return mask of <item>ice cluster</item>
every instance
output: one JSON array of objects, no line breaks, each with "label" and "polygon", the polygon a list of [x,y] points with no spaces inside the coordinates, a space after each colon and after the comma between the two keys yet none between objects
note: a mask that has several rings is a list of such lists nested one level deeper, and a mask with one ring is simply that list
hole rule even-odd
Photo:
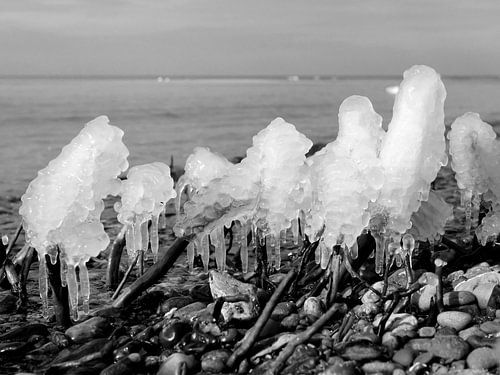
[{"label": "ice cluster", "polygon": [[[115,203],[115,209],[118,213],[117,217],[119,222],[126,226],[126,244],[129,261],[133,262],[139,251],[146,252],[150,242],[154,260],[156,263],[159,245],[158,230],[159,217],[164,208],[166,203],[171,199],[176,197],[176,193],[173,187],[174,183],[170,173],[170,169],[166,164],[159,162],[147,164],[132,167],[128,172],[127,179],[122,182],[121,195],[121,202]],[[148,226],[151,220],[151,227]]]},{"label": "ice cluster", "polygon": [[117,127],[110,125],[107,117],[101,116],[88,123],[74,139],[62,149],[61,153],[44,168],[38,172],[38,176],[30,183],[26,192],[21,198],[22,204],[19,211],[22,217],[27,242],[36,249],[39,255],[40,271],[40,293],[42,298],[44,314],[47,314],[47,279],[45,255],[49,254],[52,264],[56,262],[59,249],[62,269],[62,282],[67,283],[73,314],[77,316],[78,306],[78,287],[75,267],[79,267],[80,287],[84,310],[88,312],[89,294],[89,282],[86,264],[90,257],[97,255],[109,245],[109,239],[100,220],[100,216],[104,208],[103,199],[109,195],[117,195],[120,191],[120,181],[117,177],[128,168],[127,158],[130,153],[122,141],[123,131]]},{"label": "ice cluster", "polygon": [[[198,188],[184,206],[184,212],[176,226],[177,236],[195,234],[196,247],[208,249],[207,234],[216,248],[218,264],[224,264],[225,252],[223,226],[229,227],[235,223],[241,229],[242,258],[247,256],[247,235],[249,228],[254,230],[259,238],[266,238],[270,263],[279,268],[279,242],[284,236],[284,231],[291,227],[294,235],[299,231],[296,219],[302,216],[303,229],[312,241],[320,240],[318,259],[324,267],[327,265],[335,245],[349,248],[352,257],[357,255],[356,239],[364,229],[370,229],[377,240],[376,262],[378,271],[382,270],[387,246],[393,241],[393,247],[399,246],[401,236],[412,227],[413,214],[416,226],[412,231],[417,238],[433,239],[443,231],[443,226],[449,216],[449,207],[435,196],[418,212],[422,202],[429,199],[430,185],[441,167],[447,163],[445,148],[444,106],[446,92],[439,75],[428,66],[415,66],[406,71],[395,100],[393,117],[386,132],[381,128],[382,117],[375,112],[369,99],[357,95],[346,99],[339,108],[339,137],[306,161],[304,155],[312,144],[306,137],[279,118],[254,138],[254,145],[247,151],[247,157],[238,165],[232,167],[217,158],[198,169],[208,169],[214,173],[197,172],[186,177],[187,181],[196,181],[197,173],[207,182],[206,186]],[[443,209],[442,214],[429,223],[420,222],[436,209]],[[218,172],[227,168],[225,176],[219,177]],[[205,261],[208,261],[208,250],[203,253]],[[198,159],[195,153],[192,160]]]},{"label": "ice cluster", "polygon": [[496,138],[496,134],[492,127],[481,119],[477,113],[466,113],[454,121],[448,134],[450,142],[449,151],[452,158],[451,164],[455,174],[458,186],[461,191],[461,204],[465,209],[467,231],[471,230],[472,222],[476,220],[479,209],[480,200],[482,195],[483,200],[491,203],[491,208],[487,216],[483,219],[482,223],[476,230],[476,235],[483,245],[489,240],[495,237],[500,231],[500,142]]},{"label": "ice cluster", "polygon": [[[242,261],[245,272],[248,267],[247,234],[252,230],[253,238],[266,242],[269,263],[279,268],[280,262],[280,239],[288,228],[297,228],[296,221],[308,195],[307,190],[309,184],[305,155],[313,143],[296,130],[294,126],[278,117],[253,138],[253,146],[248,149],[246,157],[239,163],[228,167],[226,173],[213,179],[205,186],[199,187],[185,204],[174,229],[178,236],[191,236],[196,249],[202,256],[205,266],[208,267],[209,251],[209,239],[215,250],[218,269],[224,270],[226,253],[224,231],[224,227],[230,228],[233,224],[239,230],[242,247]],[[215,166],[224,165],[219,158],[212,158]],[[190,180],[195,181],[199,178],[197,173],[191,173]],[[204,168],[200,168],[200,174],[207,175],[202,171],[206,168],[213,169],[208,163]]]}]

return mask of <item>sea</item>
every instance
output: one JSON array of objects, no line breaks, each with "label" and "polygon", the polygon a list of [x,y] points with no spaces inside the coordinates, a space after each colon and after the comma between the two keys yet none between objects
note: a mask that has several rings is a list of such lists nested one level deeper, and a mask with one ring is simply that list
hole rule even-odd
[{"label": "sea", "polygon": [[[394,98],[393,89],[401,82],[401,77],[353,76],[332,76],[276,77],[0,77],[0,198],[19,199],[38,171],[59,154],[61,148],[75,137],[87,122],[100,115],[107,115],[113,124],[125,130],[124,141],[130,151],[130,166],[156,161],[173,162],[176,167],[182,167],[195,146],[205,146],[230,158],[245,155],[246,149],[252,144],[252,137],[277,117],[282,117],[315,142],[327,143],[335,138],[338,129],[337,116],[339,104],[350,95],[363,95],[370,98],[376,111],[383,116],[385,127],[390,120]],[[468,111],[479,112],[483,119],[495,125],[496,130],[500,130],[500,77],[443,77],[447,91],[446,108],[446,123],[450,124],[456,117]],[[411,145],[412,139],[402,140],[402,151]]]}]

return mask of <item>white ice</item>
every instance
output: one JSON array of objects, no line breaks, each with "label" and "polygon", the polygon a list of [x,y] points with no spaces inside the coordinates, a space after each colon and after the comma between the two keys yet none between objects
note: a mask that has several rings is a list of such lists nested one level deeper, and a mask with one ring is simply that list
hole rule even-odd
[{"label": "white ice", "polygon": [[491,202],[492,207],[488,215],[484,218],[481,226],[476,229],[476,234],[481,243],[485,244],[489,240],[495,237],[500,231],[500,143],[493,128],[481,119],[477,113],[466,113],[454,121],[448,134],[450,142],[449,152],[452,157],[452,167],[455,172],[455,176],[462,195],[462,205],[465,209],[467,230],[470,230],[472,223],[472,214],[479,210],[480,195],[486,201]]},{"label": "white ice", "polygon": [[117,177],[128,168],[127,158],[130,153],[122,141],[123,131],[115,126],[110,125],[107,116],[101,116],[88,123],[72,141],[62,149],[61,153],[44,168],[38,172],[38,176],[31,182],[22,198],[22,204],[19,211],[22,217],[27,240],[38,252],[40,263],[40,291],[46,315],[47,303],[47,286],[45,264],[45,255],[48,254],[54,264],[57,256],[57,247],[61,252],[60,258],[63,268],[68,268],[67,279],[73,313],[76,318],[78,309],[78,286],[76,282],[75,267],[79,267],[84,310],[88,311],[89,288],[85,262],[92,256],[96,256],[109,245],[109,239],[99,218],[104,208],[103,199],[110,194],[115,196],[120,190],[120,181]]},{"label": "white ice", "polygon": [[[118,213],[117,217],[119,222],[127,226],[126,239],[127,250],[129,257],[129,261],[133,262],[139,250],[146,252],[150,243],[155,262],[157,258],[159,244],[158,237],[158,219],[166,204],[169,200],[176,197],[176,193],[173,187],[174,183],[170,173],[170,169],[166,164],[159,162],[152,163],[131,167],[127,175],[127,179],[123,181],[121,193],[121,202],[115,205],[115,209]],[[151,226],[149,229],[149,222],[151,219]]]},{"label": "white ice", "polygon": [[[197,246],[203,242],[208,247],[208,241],[202,240],[209,235],[212,243],[215,247],[218,268],[223,270],[225,266],[225,250],[223,234],[221,239],[221,230],[224,226],[230,227],[233,222],[237,222],[242,231],[240,238],[246,238],[246,233],[252,228],[254,239],[257,232],[260,239],[266,238],[271,246],[269,263],[278,268],[280,263],[279,240],[281,233],[291,227],[293,220],[297,219],[306,195],[305,191],[309,183],[307,169],[305,162],[305,155],[313,143],[296,130],[294,126],[279,118],[253,137],[253,146],[247,150],[247,156],[240,163],[233,166],[221,177],[213,179],[208,185],[196,191],[184,205],[184,212],[178,217],[178,221],[174,229],[178,236],[194,235]],[[207,249],[203,249],[201,252],[208,261]],[[247,258],[242,262],[247,265]],[[243,251],[247,250],[244,244]]]}]

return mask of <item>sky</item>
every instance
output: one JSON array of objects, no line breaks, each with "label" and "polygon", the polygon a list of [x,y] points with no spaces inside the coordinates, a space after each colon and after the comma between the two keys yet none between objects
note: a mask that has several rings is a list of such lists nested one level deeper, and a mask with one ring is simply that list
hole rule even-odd
[{"label": "sky", "polygon": [[271,75],[275,74],[374,75],[397,75],[413,64],[429,64],[445,75],[500,75],[500,1],[493,0],[247,0],[0,0],[0,75]]}]

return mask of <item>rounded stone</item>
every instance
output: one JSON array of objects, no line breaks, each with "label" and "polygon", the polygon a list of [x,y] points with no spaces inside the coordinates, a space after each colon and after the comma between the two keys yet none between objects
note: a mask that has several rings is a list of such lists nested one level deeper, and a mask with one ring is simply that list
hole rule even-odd
[{"label": "rounded stone", "polygon": [[427,326],[423,326],[425,327],[421,327],[418,331],[418,335],[423,338],[433,338],[436,333],[436,329],[433,327]]},{"label": "rounded stone", "polygon": [[216,350],[210,351],[204,354],[201,358],[201,366],[203,370],[209,372],[214,373],[218,373],[223,372],[226,367],[226,363],[230,356],[230,354],[227,350]]},{"label": "rounded stone", "polygon": [[443,302],[444,306],[450,307],[459,306],[470,304],[476,302],[476,296],[472,292],[468,291],[454,291],[443,294]]},{"label": "rounded stone", "polygon": [[495,320],[493,321],[487,321],[481,324],[479,328],[480,328],[480,330],[488,334],[494,334],[500,332],[500,322],[499,320]]},{"label": "rounded stone", "polygon": [[447,311],[440,313],[437,317],[437,322],[443,327],[448,327],[453,328],[459,331],[465,328],[472,320],[472,316],[467,313],[456,311]]},{"label": "rounded stone", "polygon": [[459,336],[464,340],[467,340],[469,337],[474,336],[480,336],[484,337],[486,334],[476,325],[475,325],[468,328],[464,329],[459,332]]},{"label": "rounded stone", "polygon": [[415,353],[411,350],[407,348],[403,348],[395,352],[392,358],[393,361],[405,367],[407,367],[411,365],[413,361]]},{"label": "rounded stone", "polygon": [[483,348],[478,348],[472,351],[467,357],[466,361],[469,368],[476,369],[484,369],[486,370],[494,367],[498,365],[497,353],[493,348],[481,347]]},{"label": "rounded stone", "polygon": [[298,314],[294,313],[295,314],[291,314],[283,319],[280,323],[281,325],[284,329],[292,331],[296,329],[299,323],[300,319],[300,318]]},{"label": "rounded stone", "polygon": [[393,362],[381,361],[373,361],[375,362],[371,362],[365,363],[362,367],[362,369],[365,374],[392,374],[393,372],[396,368],[396,364],[392,363]]},{"label": "rounded stone", "polygon": [[167,358],[160,367],[156,375],[176,375],[182,373],[190,373],[186,370],[193,370],[197,365],[197,361],[194,355],[188,355],[181,353],[173,353]]},{"label": "rounded stone", "polygon": [[305,300],[303,307],[304,315],[313,317],[317,319],[318,318],[323,314],[323,306],[321,301],[322,300],[317,297],[310,297]]},{"label": "rounded stone", "polygon": [[469,344],[457,336],[440,336],[432,338],[430,347],[428,351],[435,356],[449,361],[463,359],[469,352]]}]

